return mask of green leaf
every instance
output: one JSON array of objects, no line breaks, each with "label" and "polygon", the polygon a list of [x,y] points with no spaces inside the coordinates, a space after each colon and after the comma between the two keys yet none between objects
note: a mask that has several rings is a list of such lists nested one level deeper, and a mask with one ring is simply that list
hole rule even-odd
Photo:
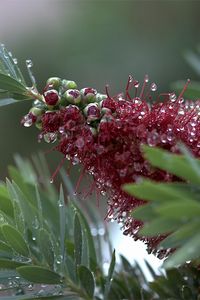
[{"label": "green leaf", "polygon": [[5,238],[11,247],[18,253],[24,256],[28,257],[29,255],[29,250],[27,245],[24,239],[18,230],[17,230],[13,227],[9,225],[5,224],[6,225],[2,225],[1,229],[2,229],[3,234]]},{"label": "green leaf", "polygon": [[167,248],[175,248],[181,245],[185,245],[183,244],[189,239],[190,239],[193,234],[199,229],[200,225],[200,221],[199,220],[197,221],[193,221],[181,226],[181,228],[180,228],[171,234],[162,241],[159,245],[160,247]]},{"label": "green leaf", "polygon": [[169,203],[163,204],[156,208],[155,209],[156,212],[160,215],[162,215],[166,217],[178,219],[182,220],[185,218],[189,219],[190,218],[198,218],[200,214],[200,203],[198,203],[195,201],[184,201],[183,199],[182,203]]},{"label": "green leaf", "polygon": [[136,208],[131,212],[131,214],[133,217],[133,218],[144,221],[149,221],[157,217],[158,217],[158,215],[153,208],[152,205],[146,204],[147,205],[143,205]]},{"label": "green leaf", "polygon": [[0,89],[13,93],[21,94],[23,95],[27,93],[27,91],[26,87],[13,78],[7,75],[1,74],[0,72]]},{"label": "green leaf", "polygon": [[163,266],[165,269],[169,269],[174,268],[174,267],[184,263],[187,261],[196,259],[200,257],[200,237],[199,233],[195,235],[184,244],[181,248],[177,250],[164,262]]},{"label": "green leaf", "polygon": [[18,101],[11,98],[6,98],[8,99],[0,99],[0,107],[3,106],[10,105],[11,104],[15,104],[17,101],[18,103]]},{"label": "green leaf", "polygon": [[[89,265],[91,270],[95,271],[97,267],[97,260],[95,247],[93,238],[91,234],[90,228],[88,224],[87,220],[83,213],[81,209],[76,202],[77,201],[71,201],[70,203],[74,209],[74,210],[78,211],[83,229],[86,247],[88,248],[88,253],[89,254],[85,253],[85,256],[89,255]],[[85,261],[87,260],[86,258]]]},{"label": "green leaf", "polygon": [[78,267],[78,274],[82,288],[83,288],[89,297],[93,298],[95,286],[94,278],[93,275],[90,270],[86,267],[82,265],[81,265],[79,266]]},{"label": "green leaf", "polygon": [[81,224],[79,219],[78,214],[75,214],[74,223],[74,238],[75,254],[75,259],[76,265],[80,265],[81,264],[82,252],[82,235]]},{"label": "green leaf", "polygon": [[12,256],[13,254],[13,250],[9,245],[2,241],[0,241],[0,256],[8,257],[8,258]]},{"label": "green leaf", "polygon": [[52,268],[53,268],[54,264],[54,252],[53,245],[50,234],[49,234],[47,230],[42,228],[42,229],[39,230],[40,248],[40,250],[49,266]]},{"label": "green leaf", "polygon": [[139,231],[139,235],[142,236],[156,236],[156,235],[168,233],[176,229],[181,226],[181,222],[178,221],[168,217],[159,217],[151,222],[145,223],[145,225]]},{"label": "green leaf", "polygon": [[[0,259],[0,269],[16,269],[18,267],[26,265],[26,263],[19,262],[14,260],[6,259],[2,259],[4,258]],[[28,260],[27,263],[28,265]]]},{"label": "green leaf", "polygon": [[181,201],[185,198],[190,201],[190,194],[187,195],[186,191],[176,187],[176,182],[175,184],[169,183],[158,183],[154,181],[146,180],[141,180],[143,181],[136,183],[138,184],[127,184],[123,186],[123,189],[130,194],[140,199],[145,200],[158,201],[162,202],[169,201]]},{"label": "green leaf", "polygon": [[76,269],[75,262],[71,257],[66,255],[65,258],[66,267],[67,271],[66,269],[68,275],[73,282],[77,283],[77,274]]},{"label": "green leaf", "polygon": [[58,274],[48,269],[38,266],[22,266],[24,267],[19,267],[16,269],[19,274],[24,278],[29,281],[34,283],[53,284],[60,284],[62,280],[61,276]]},{"label": "green leaf", "polygon": [[[145,156],[154,167],[157,167],[163,170],[165,170],[183,179],[190,182],[200,184],[200,177],[197,173],[193,168],[192,164],[188,164],[188,160],[184,156],[180,155],[173,154],[165,150],[158,148],[146,146],[143,146],[144,154]],[[196,164],[199,169],[200,167],[200,161],[199,159],[195,159]]]},{"label": "green leaf", "polygon": [[9,197],[8,190],[7,192],[6,186],[2,185],[1,187],[0,185],[0,210],[2,211],[10,217],[13,217],[14,215],[13,207],[12,202]]},{"label": "green leaf", "polygon": [[107,300],[108,298],[111,286],[112,279],[114,271],[116,260],[115,254],[115,250],[114,249],[112,256],[111,262],[109,267],[108,274],[105,285],[104,298],[104,300]]}]

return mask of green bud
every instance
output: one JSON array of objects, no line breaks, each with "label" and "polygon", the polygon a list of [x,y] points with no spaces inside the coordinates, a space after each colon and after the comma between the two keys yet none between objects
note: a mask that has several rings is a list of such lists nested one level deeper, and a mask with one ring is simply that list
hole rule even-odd
[{"label": "green bud", "polygon": [[75,81],[74,81],[63,79],[62,82],[62,87],[64,91],[68,90],[69,89],[77,89],[77,85]]},{"label": "green bud", "polygon": [[33,102],[33,105],[31,106],[38,108],[42,110],[45,110],[46,106],[46,104],[44,102],[37,99]]},{"label": "green bud", "polygon": [[97,93],[96,96],[96,100],[97,102],[101,102],[103,100],[107,98],[107,96],[108,95],[104,94]]},{"label": "green bud", "polygon": [[83,98],[86,103],[95,102],[96,102],[96,97],[97,91],[95,89],[88,87],[81,89],[80,92]]},{"label": "green bud", "polygon": [[32,107],[30,110],[30,111],[34,116],[38,116],[37,117],[42,115],[43,112],[44,111],[37,107]]},{"label": "green bud", "polygon": [[64,97],[69,103],[74,104],[79,104],[81,101],[81,95],[79,91],[79,90],[74,89],[70,89],[66,91],[63,96],[64,96]]},{"label": "green bud", "polygon": [[60,87],[61,83],[61,79],[58,77],[52,77],[47,80],[47,85],[52,85],[53,88],[58,89]]},{"label": "green bud", "polygon": [[36,128],[39,128],[37,129],[42,130],[42,122],[40,121],[35,123]]}]

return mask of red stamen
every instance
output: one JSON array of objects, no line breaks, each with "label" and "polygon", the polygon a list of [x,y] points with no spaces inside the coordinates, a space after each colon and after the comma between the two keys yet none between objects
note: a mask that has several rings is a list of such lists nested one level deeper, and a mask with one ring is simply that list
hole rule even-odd
[{"label": "red stamen", "polygon": [[50,182],[53,183],[55,178],[63,165],[66,159],[66,157],[64,157],[59,164],[55,171],[51,177]]}]

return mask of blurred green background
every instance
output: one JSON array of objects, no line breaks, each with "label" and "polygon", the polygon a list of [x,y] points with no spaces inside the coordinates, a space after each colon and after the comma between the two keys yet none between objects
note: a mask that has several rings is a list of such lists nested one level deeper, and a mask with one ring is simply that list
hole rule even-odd
[{"label": "blurred green background", "polygon": [[[193,49],[198,45],[200,20],[199,16],[200,6],[200,1],[134,1],[56,0],[0,0],[0,41],[5,44],[14,54],[20,63],[21,68],[26,72],[24,62],[26,58],[31,58],[34,63],[34,72],[40,88],[44,86],[47,78],[51,76],[58,76],[77,81],[79,87],[90,86],[96,87],[99,91],[104,91],[105,84],[109,82],[111,95],[124,89],[128,75],[132,74],[140,81],[147,72],[152,80],[157,83],[161,92],[168,91],[170,83],[178,79],[197,79],[191,68],[185,63],[183,56],[184,50]],[[0,159],[0,175],[2,179],[6,175],[7,165],[12,162],[14,153],[19,153],[26,157],[39,150],[49,149],[49,145],[37,144],[37,130],[33,128],[27,129],[20,126],[20,119],[28,110],[30,103],[22,103],[20,104],[0,108],[0,130],[1,136]],[[51,153],[47,155],[52,171],[61,158],[60,154]]]}]

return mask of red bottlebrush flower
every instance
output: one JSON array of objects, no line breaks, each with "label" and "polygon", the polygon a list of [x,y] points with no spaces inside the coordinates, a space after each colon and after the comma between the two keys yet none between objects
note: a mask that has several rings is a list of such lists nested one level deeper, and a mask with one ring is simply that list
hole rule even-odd
[{"label": "red bottlebrush flower", "polygon": [[45,90],[44,95],[45,101],[48,105],[53,106],[57,104],[59,99],[59,96],[57,90],[51,89],[46,91]]},{"label": "red bottlebrush flower", "polygon": [[42,129],[44,133],[49,132],[57,132],[59,128],[62,124],[61,112],[59,111],[55,112],[46,112],[42,117]]},{"label": "red bottlebrush flower", "polygon": [[[141,150],[141,145],[146,144],[153,147],[158,146],[173,152],[178,153],[177,143],[181,141],[187,145],[196,157],[200,157],[200,101],[191,102],[183,100],[183,93],[187,87],[187,83],[181,94],[177,97],[173,94],[164,94],[159,96],[164,96],[164,101],[155,103],[150,106],[146,101],[151,97],[150,92],[154,92],[158,87],[153,82],[147,90],[148,78],[146,75],[142,86],[140,94],[138,95],[139,82],[129,77],[125,95],[121,94],[114,97],[110,97],[107,91],[107,98],[98,103],[97,98],[95,103],[88,104],[83,101],[80,107],[74,105],[70,105],[65,108],[61,107],[58,111],[44,113],[42,117],[42,134],[55,133],[58,137],[59,142],[56,149],[62,153],[75,164],[80,162],[83,166],[84,171],[92,174],[96,186],[102,194],[108,193],[108,208],[107,219],[114,219],[121,223],[124,234],[128,234],[138,239],[137,233],[142,224],[140,221],[136,220],[129,216],[129,212],[135,208],[145,203],[126,194],[121,188],[123,184],[136,181],[138,176],[143,176],[154,180],[163,181],[172,181],[176,178],[165,172],[151,167],[145,159]],[[150,249],[155,249],[162,236],[150,239],[144,239],[147,243]],[[82,90],[83,97],[90,93],[96,96],[96,89],[93,93],[87,88]],[[130,87],[135,87],[135,95],[131,98],[130,93]],[[165,252],[160,251],[160,257]],[[101,96],[105,99],[105,94]]]}]

